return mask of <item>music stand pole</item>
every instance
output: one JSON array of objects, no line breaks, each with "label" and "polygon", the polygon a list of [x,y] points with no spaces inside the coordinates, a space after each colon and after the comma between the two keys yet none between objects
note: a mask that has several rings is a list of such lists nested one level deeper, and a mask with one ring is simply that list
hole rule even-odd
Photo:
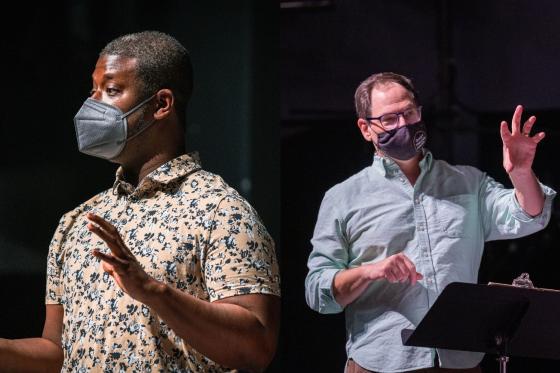
[{"label": "music stand pole", "polygon": [[509,357],[507,356],[508,350],[508,337],[496,336],[495,340],[497,348],[498,348],[499,356],[497,360],[499,361],[499,372],[502,373],[507,373],[507,364],[509,360]]}]

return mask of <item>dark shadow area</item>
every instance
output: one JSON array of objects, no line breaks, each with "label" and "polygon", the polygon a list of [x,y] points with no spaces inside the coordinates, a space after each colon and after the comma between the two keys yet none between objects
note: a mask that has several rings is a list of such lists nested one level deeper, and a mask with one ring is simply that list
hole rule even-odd
[{"label": "dark shadow area", "polygon": [[45,314],[45,306],[44,302],[45,288],[45,276],[42,274],[13,274],[11,275],[1,275],[0,280],[3,285],[0,289],[0,295],[3,299],[2,318],[5,321],[0,324],[0,335],[3,338],[27,338],[40,336],[42,332]]}]

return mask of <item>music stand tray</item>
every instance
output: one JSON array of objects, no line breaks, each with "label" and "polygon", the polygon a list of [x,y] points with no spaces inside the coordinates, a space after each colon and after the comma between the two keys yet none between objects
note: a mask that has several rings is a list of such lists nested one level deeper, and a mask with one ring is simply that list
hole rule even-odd
[{"label": "music stand tray", "polygon": [[404,329],[401,334],[404,345],[490,353],[500,355],[500,371],[505,373],[508,359],[512,356],[553,359],[560,359],[560,292],[556,290],[520,287],[502,284],[493,284],[487,285],[455,282],[448,285],[425,316],[414,330]]}]

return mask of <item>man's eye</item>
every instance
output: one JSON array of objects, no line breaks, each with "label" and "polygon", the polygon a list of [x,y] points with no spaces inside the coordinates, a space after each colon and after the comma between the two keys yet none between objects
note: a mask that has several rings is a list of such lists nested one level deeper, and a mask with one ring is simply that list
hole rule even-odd
[{"label": "man's eye", "polygon": [[397,121],[398,121],[398,116],[395,114],[386,114],[381,117],[381,120],[384,125],[391,124]]},{"label": "man's eye", "polygon": [[106,93],[110,96],[116,95],[119,92],[118,89],[113,88],[109,87],[107,88],[106,89]]}]

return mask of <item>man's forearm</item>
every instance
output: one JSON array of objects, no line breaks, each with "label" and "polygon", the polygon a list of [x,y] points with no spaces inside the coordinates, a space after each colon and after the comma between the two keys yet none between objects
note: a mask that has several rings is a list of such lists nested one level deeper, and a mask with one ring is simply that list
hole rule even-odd
[{"label": "man's forearm", "polygon": [[[259,320],[258,316],[249,309],[232,303],[212,302],[204,301],[172,287],[159,283],[145,303],[155,311],[160,318],[168,324],[171,329],[187,343],[195,349],[212,360],[224,366],[252,371],[262,371],[270,363],[276,348],[276,325],[271,325],[265,320]],[[251,295],[253,296],[270,297],[274,306],[279,306],[279,297],[264,295]]]},{"label": "man's forearm", "polygon": [[544,195],[536,177],[532,170],[520,172],[513,171],[509,174],[510,178],[515,189],[516,197],[520,205],[526,213],[532,216],[537,216],[542,212],[544,205]]},{"label": "man's forearm", "polygon": [[0,372],[60,372],[63,361],[63,352],[60,346],[48,339],[44,338],[30,338],[28,339],[18,339],[14,340],[0,339]]},{"label": "man's forearm", "polygon": [[372,281],[376,281],[381,279],[385,279],[390,282],[403,282],[408,281],[411,285],[415,285],[417,281],[423,278],[422,274],[418,273],[414,264],[405,254],[399,253],[388,257],[376,263],[365,264],[355,268],[338,272],[335,277],[333,283],[333,293],[336,301],[343,307],[351,303],[361,295]]},{"label": "man's forearm", "polygon": [[333,294],[337,303],[343,307],[345,307],[359,297],[365,290],[372,280],[368,278],[365,272],[365,266],[362,266],[354,268],[340,271],[336,275],[333,282]]}]

